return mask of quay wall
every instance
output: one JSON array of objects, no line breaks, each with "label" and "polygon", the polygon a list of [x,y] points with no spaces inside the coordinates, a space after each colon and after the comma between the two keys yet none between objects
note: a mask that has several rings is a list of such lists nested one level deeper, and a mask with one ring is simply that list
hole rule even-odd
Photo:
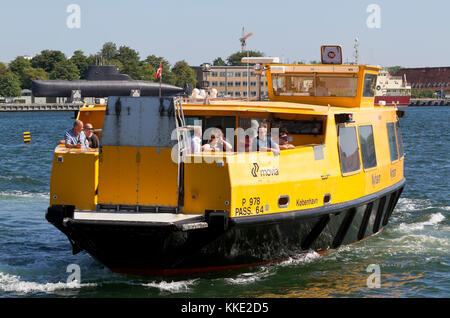
[{"label": "quay wall", "polygon": [[0,112],[21,112],[44,111],[75,111],[80,109],[84,105],[80,104],[0,104]]},{"label": "quay wall", "polygon": [[441,99],[431,98],[428,99],[426,98],[422,99],[410,99],[409,106],[450,106],[450,100],[449,98],[445,99]]}]

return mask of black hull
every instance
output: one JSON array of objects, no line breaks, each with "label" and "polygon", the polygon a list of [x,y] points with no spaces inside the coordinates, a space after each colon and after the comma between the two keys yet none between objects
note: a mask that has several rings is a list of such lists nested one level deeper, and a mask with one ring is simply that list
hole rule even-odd
[{"label": "black hull", "polygon": [[221,270],[275,262],[300,255],[312,250],[322,253],[328,250],[360,241],[381,231],[388,221],[404,187],[405,179],[397,184],[377,193],[347,203],[331,205],[319,208],[271,215],[229,219],[216,212],[213,218],[207,214],[204,221],[208,222],[208,228],[185,230],[173,225],[162,226],[132,223],[109,223],[94,221],[82,221],[72,219],[73,209],[66,207],[49,207],[46,217],[49,221],[67,235],[73,246],[74,251],[85,250],[96,259],[115,272],[154,275],[172,275]]}]

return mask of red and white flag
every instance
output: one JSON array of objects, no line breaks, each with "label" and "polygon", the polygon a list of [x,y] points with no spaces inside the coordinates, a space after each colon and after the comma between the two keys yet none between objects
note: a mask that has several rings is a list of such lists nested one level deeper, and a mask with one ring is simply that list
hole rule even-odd
[{"label": "red and white flag", "polygon": [[162,65],[160,62],[160,65],[156,73],[155,78],[156,79],[160,77],[161,77],[162,73]]}]

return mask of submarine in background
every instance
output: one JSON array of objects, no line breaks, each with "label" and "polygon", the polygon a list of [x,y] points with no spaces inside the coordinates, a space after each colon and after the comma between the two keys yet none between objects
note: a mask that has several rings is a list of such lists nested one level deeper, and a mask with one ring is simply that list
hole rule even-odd
[{"label": "submarine in background", "polygon": [[172,96],[184,93],[184,89],[176,86],[140,80],[133,80],[128,75],[119,73],[118,67],[113,65],[105,66],[89,66],[85,80],[32,80],[32,92],[34,97],[72,97],[74,92],[79,92],[82,97],[91,97],[130,96],[137,91],[140,96],[159,96],[161,90],[161,96]]}]

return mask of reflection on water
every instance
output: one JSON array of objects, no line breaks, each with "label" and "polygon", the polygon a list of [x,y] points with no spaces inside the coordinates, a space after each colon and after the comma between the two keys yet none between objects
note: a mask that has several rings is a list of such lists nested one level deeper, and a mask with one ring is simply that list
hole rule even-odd
[{"label": "reflection on water", "polygon": [[361,265],[347,266],[343,269],[332,271],[322,271],[314,274],[304,286],[289,287],[281,294],[274,293],[258,295],[253,295],[250,297],[285,298],[321,298],[344,297],[355,297],[356,294],[359,297],[400,297],[411,296],[411,293],[406,291],[409,285],[415,288],[418,293],[421,287],[415,286],[419,279],[423,278],[425,273],[401,272],[394,273],[390,272],[384,272],[381,266],[380,284],[380,288],[369,288],[367,281],[373,271],[367,272],[366,270],[371,263],[359,264]]}]

